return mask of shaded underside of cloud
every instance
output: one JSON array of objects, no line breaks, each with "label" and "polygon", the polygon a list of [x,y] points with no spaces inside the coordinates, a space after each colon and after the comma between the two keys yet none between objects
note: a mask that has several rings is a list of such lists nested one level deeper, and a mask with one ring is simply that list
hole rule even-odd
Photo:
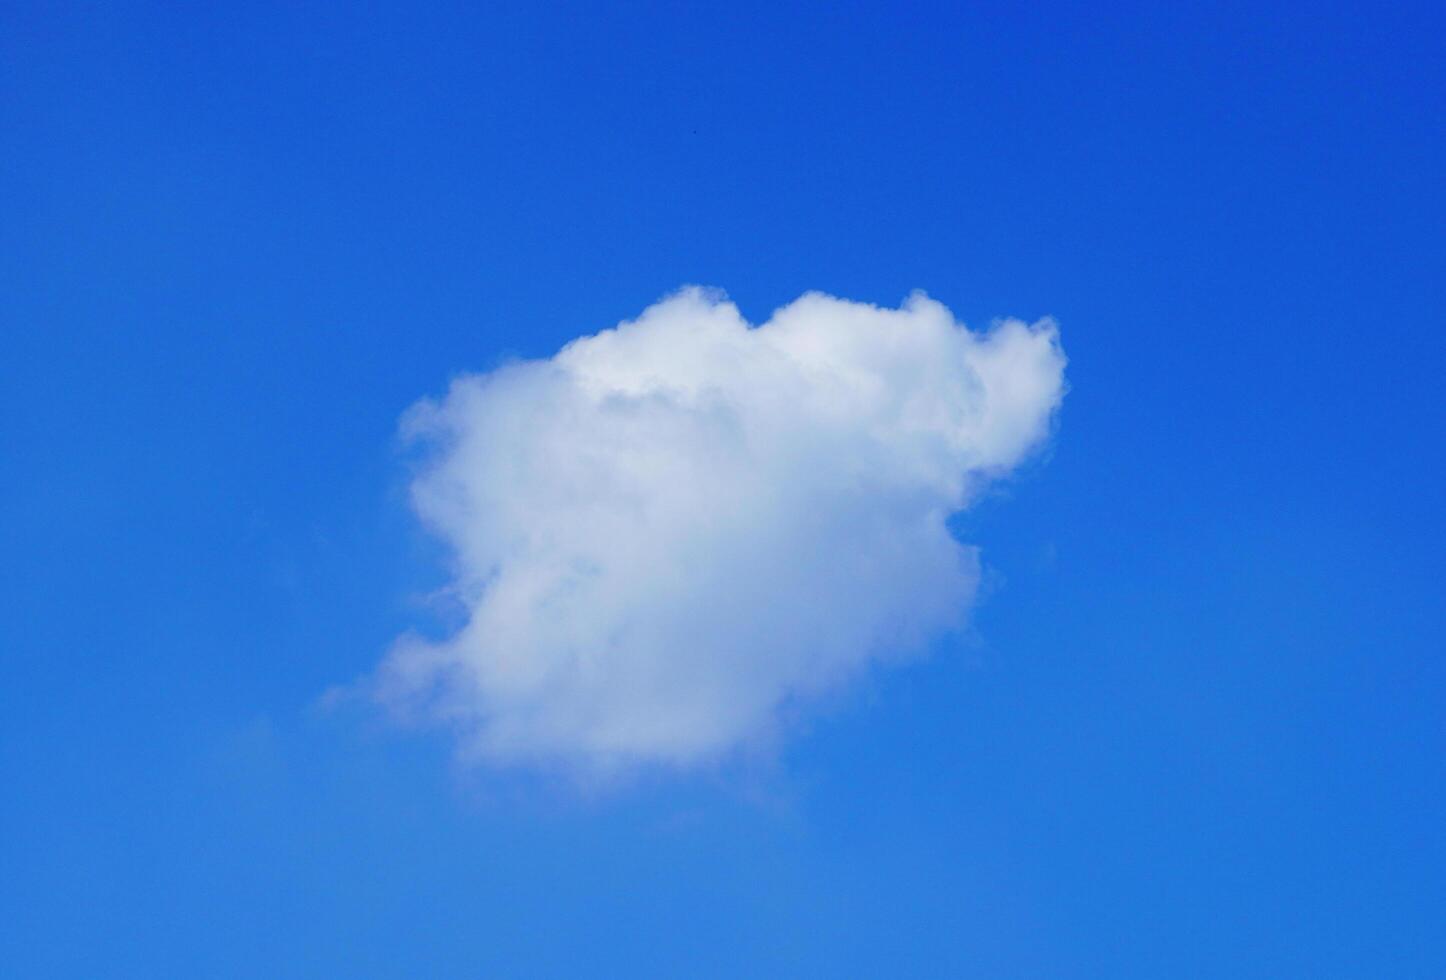
[{"label": "shaded underside of cloud", "polygon": [[449,595],[464,612],[461,628],[443,639],[403,636],[370,681],[376,698],[402,715],[451,728],[466,756],[497,764],[543,763],[597,774],[649,763],[688,767],[772,742],[784,718],[876,664],[907,656],[931,637],[963,624],[979,577],[975,552],[948,532],[945,521],[1042,442],[1063,393],[1064,360],[1053,323],[1000,322],[983,334],[967,330],[940,304],[918,293],[894,310],[807,293],[755,328],[721,294],[690,287],[660,302],[632,321],[571,342],[553,357],[457,378],[443,397],[411,408],[402,426],[422,456],[410,493],[416,513],[453,555]]}]

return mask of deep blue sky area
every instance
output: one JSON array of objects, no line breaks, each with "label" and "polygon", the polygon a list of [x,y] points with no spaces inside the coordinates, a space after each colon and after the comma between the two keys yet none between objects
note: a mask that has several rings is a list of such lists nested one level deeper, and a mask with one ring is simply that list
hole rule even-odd
[{"label": "deep blue sky area", "polygon": [[[1439,4],[862,5],[2,4],[0,23],[0,975],[19,977],[1438,977],[1446,975],[1446,498],[1446,339],[1446,16]],[[991,570],[972,628],[907,667],[878,673],[802,723],[775,759],[589,794],[517,774],[457,768],[446,740],[320,703],[326,690],[367,674],[399,633],[427,621],[418,597],[441,582],[440,554],[408,514],[398,416],[459,372],[552,353],[570,338],[616,324],[685,282],[723,287],[754,322],[810,288],[889,306],[921,287],[974,327],[1003,316],[1058,318],[1071,387],[1048,451],[954,524]]]}]

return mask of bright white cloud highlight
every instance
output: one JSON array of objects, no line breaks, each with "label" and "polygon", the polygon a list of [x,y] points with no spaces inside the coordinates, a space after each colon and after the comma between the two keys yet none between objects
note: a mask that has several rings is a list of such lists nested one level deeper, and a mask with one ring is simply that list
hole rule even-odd
[{"label": "bright white cloud highlight", "polygon": [[943,306],[919,293],[895,311],[808,293],[754,328],[720,294],[689,288],[647,309],[638,319],[570,343],[550,360],[524,362],[455,380],[444,398],[415,405],[404,421],[405,434],[422,445],[425,456],[411,489],[416,512],[455,554],[452,592],[465,611],[465,623],[448,639],[401,638],[373,679],[376,696],[391,708],[456,730],[466,754],[495,763],[546,763],[603,773],[641,763],[696,765],[772,739],[784,716],[877,663],[907,655],[929,637],[962,624],[979,577],[974,550],[953,540],[944,521],[1041,442],[1062,396],[1064,360],[1053,323],[1002,322],[986,333],[969,332]]}]

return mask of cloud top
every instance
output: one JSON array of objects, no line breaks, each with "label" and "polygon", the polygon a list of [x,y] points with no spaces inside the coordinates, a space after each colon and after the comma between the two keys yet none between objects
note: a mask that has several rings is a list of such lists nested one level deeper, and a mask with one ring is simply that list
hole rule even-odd
[{"label": "cloud top", "polygon": [[418,516],[454,555],[451,593],[465,613],[461,628],[442,640],[403,636],[373,678],[376,697],[399,712],[454,729],[466,754],[494,763],[555,763],[596,774],[640,764],[694,765],[773,739],[784,716],[877,663],[909,654],[929,637],[962,624],[978,580],[975,550],[954,540],[944,524],[990,480],[1005,474],[1042,440],[1062,396],[1064,360],[1052,322],[1004,321],[983,334],[967,330],[940,304],[918,293],[894,310],[808,293],[753,328],[721,294],[690,287],[659,302],[635,320],[571,342],[553,357],[457,378],[443,399],[422,401],[407,413],[402,429],[424,452],[410,493]]}]

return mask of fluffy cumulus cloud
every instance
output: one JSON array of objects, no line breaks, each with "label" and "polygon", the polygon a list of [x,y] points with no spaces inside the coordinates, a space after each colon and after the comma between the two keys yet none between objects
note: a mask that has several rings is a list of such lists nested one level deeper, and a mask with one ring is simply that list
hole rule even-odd
[{"label": "fluffy cumulus cloud", "polygon": [[466,755],[495,763],[544,763],[603,773],[640,764],[691,766],[771,741],[785,718],[874,665],[906,656],[931,636],[962,624],[979,577],[975,552],[952,537],[945,520],[1040,444],[1062,395],[1064,361],[1053,324],[1009,321],[971,333],[940,303],[916,294],[894,310],[808,293],[753,327],[721,295],[687,288],[615,328],[574,340],[553,357],[456,379],[443,399],[420,402],[405,418],[403,431],[423,450],[411,497],[420,519],[451,548],[452,594],[464,614],[456,631],[441,640],[409,635],[398,641],[372,681],[376,697],[400,713],[454,729]]}]

